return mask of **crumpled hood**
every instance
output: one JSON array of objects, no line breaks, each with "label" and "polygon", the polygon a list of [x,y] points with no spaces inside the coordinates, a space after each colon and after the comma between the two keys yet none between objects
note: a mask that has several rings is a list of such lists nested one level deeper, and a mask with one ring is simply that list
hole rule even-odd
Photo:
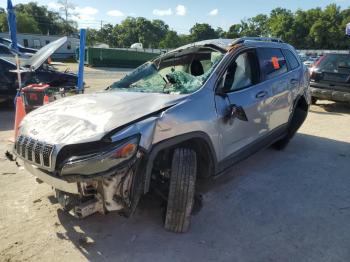
[{"label": "crumpled hood", "polygon": [[77,95],[59,100],[37,109],[28,114],[21,123],[19,133],[40,141],[52,144],[73,144],[99,140],[106,134],[112,130],[144,116],[160,110],[169,106],[173,105],[186,97],[186,95],[158,94],[154,93],[121,92],[114,91],[103,92],[91,94]]}]

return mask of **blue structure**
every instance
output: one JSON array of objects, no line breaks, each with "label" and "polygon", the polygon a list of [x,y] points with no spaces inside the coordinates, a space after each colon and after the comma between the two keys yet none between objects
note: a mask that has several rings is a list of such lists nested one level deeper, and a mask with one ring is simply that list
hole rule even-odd
[{"label": "blue structure", "polygon": [[13,1],[9,0],[7,2],[8,21],[8,22],[10,37],[12,42],[10,45],[11,50],[16,53],[18,53],[17,39],[16,28],[16,17],[12,3],[12,2]]},{"label": "blue structure", "polygon": [[79,56],[79,65],[78,78],[77,89],[77,93],[82,93],[84,92],[83,88],[84,81],[83,83],[84,75],[84,70],[85,52],[85,47],[86,33],[86,29],[80,29],[80,37]]}]

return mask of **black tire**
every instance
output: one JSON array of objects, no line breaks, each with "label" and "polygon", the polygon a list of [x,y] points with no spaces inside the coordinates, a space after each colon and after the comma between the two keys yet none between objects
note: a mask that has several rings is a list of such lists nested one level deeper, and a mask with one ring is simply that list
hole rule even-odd
[{"label": "black tire", "polygon": [[272,145],[274,149],[278,150],[282,150],[285,149],[288,144],[302,124],[306,118],[307,114],[304,110],[299,107],[297,107],[294,111],[292,118],[288,126],[287,133],[284,137],[276,142]]},{"label": "black tire", "polygon": [[317,98],[313,97],[311,97],[311,104],[315,105],[317,102]]},{"label": "black tire", "polygon": [[174,151],[172,160],[170,181],[166,214],[164,228],[167,230],[177,233],[187,232],[190,225],[191,214],[194,201],[195,185],[197,166],[197,161],[196,152],[191,149],[185,148],[179,148]]}]

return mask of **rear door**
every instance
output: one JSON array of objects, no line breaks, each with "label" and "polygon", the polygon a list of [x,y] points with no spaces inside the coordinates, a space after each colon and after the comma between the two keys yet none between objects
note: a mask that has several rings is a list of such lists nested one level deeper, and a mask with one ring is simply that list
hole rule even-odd
[{"label": "rear door", "polygon": [[270,94],[269,98],[266,102],[268,107],[269,114],[267,116],[268,130],[271,131],[279,127],[288,122],[289,117],[292,105],[292,90],[299,85],[299,78],[294,71],[288,71],[288,67],[286,59],[280,48],[258,48],[258,55],[263,74],[262,77],[264,84],[270,88]]}]

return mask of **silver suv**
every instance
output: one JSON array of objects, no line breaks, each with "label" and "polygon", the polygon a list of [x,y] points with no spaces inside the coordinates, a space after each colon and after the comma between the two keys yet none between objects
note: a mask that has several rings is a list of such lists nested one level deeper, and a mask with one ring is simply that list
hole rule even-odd
[{"label": "silver suv", "polygon": [[301,62],[293,47],[277,39],[265,38],[241,38],[234,40],[222,39],[197,42],[174,50],[144,64],[122,79],[108,87],[104,92],[68,97],[42,107],[27,115],[21,124],[14,149],[16,155],[24,161],[25,168],[37,178],[53,187],[57,198],[64,208],[78,217],[85,217],[96,212],[118,211],[127,216],[133,213],[141,197],[152,189],[166,200],[165,229],[175,232],[184,232],[188,230],[195,195],[196,179],[224,174],[238,161],[247,157],[258,150],[271,145],[278,149],[284,148],[306,118],[310,102],[308,71]]}]

